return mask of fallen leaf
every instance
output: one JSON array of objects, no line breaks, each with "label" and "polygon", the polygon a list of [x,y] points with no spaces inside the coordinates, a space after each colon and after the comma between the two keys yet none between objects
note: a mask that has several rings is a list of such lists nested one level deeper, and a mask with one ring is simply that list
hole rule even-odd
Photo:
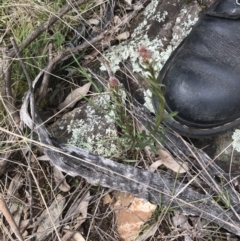
[{"label": "fallen leaf", "polygon": [[26,220],[21,220],[20,223],[19,227],[21,231],[26,228],[29,223],[29,219],[24,219]]},{"label": "fallen leaf", "polygon": [[104,205],[108,204],[112,202],[112,199],[110,195],[108,194],[110,193],[108,193],[104,195],[103,199],[103,203]]},{"label": "fallen leaf", "polygon": [[182,215],[176,214],[174,214],[176,215],[172,217],[173,226],[176,227],[181,226],[179,227],[183,227],[183,226],[187,221],[187,217],[181,214]]},{"label": "fallen leaf", "polygon": [[6,158],[2,158],[1,156],[0,161],[0,176],[4,175],[7,169],[7,165],[8,161]]},{"label": "fallen leaf", "polygon": [[[193,241],[193,239],[191,237],[194,232],[191,226],[188,221],[188,218],[185,216],[176,212],[174,216],[172,218],[172,222],[174,227],[176,227],[176,229],[174,230],[173,228],[172,235],[174,231],[175,231],[175,235],[180,230],[184,230],[185,233],[184,238],[185,241]],[[199,230],[197,231],[198,235],[200,234]]]},{"label": "fallen leaf", "polygon": [[115,26],[119,25],[123,22],[122,21],[120,17],[116,15],[116,17],[115,15],[113,20],[115,25]]},{"label": "fallen leaf", "polygon": [[98,25],[99,24],[99,20],[95,19],[90,19],[86,22],[90,25]]},{"label": "fallen leaf", "polygon": [[132,0],[124,0],[127,4],[131,6],[132,4]]},{"label": "fallen leaf", "polygon": [[87,217],[87,211],[89,203],[90,198],[90,194],[88,191],[87,193],[83,199],[81,199],[80,203],[78,203],[74,209],[74,213],[77,214],[78,214],[78,216],[75,221],[75,227],[79,227],[84,221],[85,223],[85,221]]},{"label": "fallen leaf", "polygon": [[177,173],[184,173],[188,171],[188,166],[186,162],[182,162],[182,164],[180,161],[176,161],[168,152],[162,149],[159,149],[157,153],[158,153],[161,159],[162,164],[163,164],[168,168]]},{"label": "fallen leaf", "polygon": [[39,225],[36,235],[36,240],[40,241],[45,239],[52,231],[53,233],[54,227],[58,226],[61,219],[61,215],[64,207],[65,202],[65,198],[62,195],[58,194],[56,198],[48,208],[44,210],[40,217],[38,219],[36,225]]},{"label": "fallen leaf", "polygon": [[[69,225],[66,225],[64,229],[63,230],[66,234],[64,236],[61,240],[64,241],[68,241],[70,238],[70,241],[85,241],[85,239],[81,234],[79,231],[69,231],[70,228]],[[67,237],[66,235],[67,233]]]},{"label": "fallen leaf", "polygon": [[[11,199],[11,201],[9,204],[9,210],[17,226],[19,225],[22,213],[25,206],[24,204],[20,205],[20,204],[17,200]],[[22,187],[24,178],[21,177],[21,173],[17,173],[12,179],[8,188],[7,193],[9,197],[13,197],[18,195],[18,190]]]},{"label": "fallen leaf", "polygon": [[140,10],[145,7],[139,2],[137,2],[137,3],[133,5],[133,10],[136,11]]},{"label": "fallen leaf", "polygon": [[56,167],[54,165],[53,169],[53,173],[56,184],[60,190],[64,192],[68,192],[70,190],[70,186],[67,183],[65,177],[61,171]]},{"label": "fallen leaf", "polygon": [[61,110],[64,108],[72,108],[76,103],[77,102],[84,97],[85,97],[89,90],[91,85],[91,83],[87,83],[87,84],[72,91],[66,98],[63,102],[58,105],[58,109]]},{"label": "fallen leaf", "polygon": [[67,241],[71,237],[73,232],[79,228],[84,221],[85,223],[85,221],[87,217],[87,211],[89,203],[91,196],[90,197],[90,192],[87,192],[85,196],[80,198],[79,199],[75,201],[74,205],[71,206],[65,216],[65,218],[77,216],[76,217],[75,221],[74,219],[75,224],[71,231],[69,226],[66,226],[65,229],[67,230],[65,234],[62,238],[62,241]]},{"label": "fallen leaf", "polygon": [[37,156],[37,160],[42,161],[50,161],[50,159],[47,155],[43,155],[38,157]]},{"label": "fallen leaf", "polygon": [[119,234],[123,241],[133,241],[138,236],[140,231],[141,231],[141,226],[150,218],[152,214],[155,210],[157,206],[158,205],[154,205],[147,201],[143,199],[134,197],[133,195],[117,191],[113,193],[113,194],[117,201],[116,202],[111,208],[116,210],[115,211],[117,230]]},{"label": "fallen leaf", "polygon": [[23,205],[19,205],[19,203],[12,203],[11,208],[14,204],[15,205],[17,206],[17,211],[13,213],[12,212],[13,218],[14,220],[17,225],[19,226],[21,218],[23,211],[23,207],[24,209]]},{"label": "fallen leaf", "polygon": [[125,40],[129,38],[130,34],[127,30],[126,32],[124,32],[116,36],[116,39],[120,41],[121,40]]},{"label": "fallen leaf", "polygon": [[85,240],[81,234],[79,233],[81,232],[76,232],[73,236],[73,238],[72,239],[76,241],[85,241]]},{"label": "fallen leaf", "polygon": [[163,164],[164,163],[160,160],[156,161],[152,164],[149,166],[149,172],[154,172],[157,168]]},{"label": "fallen leaf", "polygon": [[17,173],[13,178],[10,183],[9,187],[8,188],[7,194],[10,196],[14,196],[17,191],[22,187],[23,183],[23,178],[21,178],[21,173]]},{"label": "fallen leaf", "polygon": [[[152,152],[150,145],[149,147],[148,145],[144,147],[144,150],[146,154],[150,159],[152,157],[150,156],[155,156],[155,152],[154,154],[153,151]],[[144,133],[142,132],[149,133],[147,129],[143,124],[139,123],[136,124],[137,129],[139,132],[140,133]]]},{"label": "fallen leaf", "polygon": [[14,219],[13,218],[12,214],[11,214],[5,201],[2,195],[0,193],[0,211],[3,215],[11,228],[11,229],[16,236],[20,241],[23,241],[23,238],[19,230],[19,228],[17,224],[16,224]]}]

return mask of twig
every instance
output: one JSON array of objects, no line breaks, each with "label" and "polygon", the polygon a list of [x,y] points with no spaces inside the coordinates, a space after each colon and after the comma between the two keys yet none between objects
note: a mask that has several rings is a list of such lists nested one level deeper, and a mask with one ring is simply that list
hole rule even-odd
[{"label": "twig", "polygon": [[0,210],[3,214],[6,219],[12,230],[16,236],[20,241],[24,241],[24,240],[19,230],[19,229],[16,224],[15,221],[12,216],[8,208],[2,195],[0,193]]},{"label": "twig", "polygon": [[[12,36],[10,39],[11,42],[22,67],[24,73],[28,83],[29,87],[31,90],[30,101],[31,109],[32,123],[31,130],[35,130],[34,129],[35,117],[34,118],[35,108],[35,102],[33,93],[32,88],[32,84],[31,79],[29,75],[24,62],[21,56],[21,54],[16,42]],[[32,152],[31,153],[32,147],[32,143],[29,143],[29,147],[30,151],[28,153],[27,163],[28,163],[27,173],[27,177],[29,185],[29,196],[30,196],[29,200],[30,211],[29,224],[32,224],[33,216],[32,205],[33,207],[32,194],[32,181],[30,175],[31,166],[31,162]],[[33,131],[32,131],[30,135],[30,139],[33,139]]]},{"label": "twig", "polygon": [[10,121],[13,120],[13,126],[20,123],[20,119],[19,114],[16,107],[15,108],[14,99],[12,94],[11,79],[11,67],[10,58],[8,57],[7,48],[5,47],[3,48],[2,49],[2,54],[3,58],[2,69],[1,68],[0,73],[2,76],[2,83],[1,96],[6,109],[10,116]]}]

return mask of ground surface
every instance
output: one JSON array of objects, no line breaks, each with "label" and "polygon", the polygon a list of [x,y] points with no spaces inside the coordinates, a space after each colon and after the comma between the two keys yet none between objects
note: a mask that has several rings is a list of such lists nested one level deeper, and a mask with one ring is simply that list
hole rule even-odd
[{"label": "ground surface", "polygon": [[[203,8],[209,6],[212,1],[192,1],[178,0],[174,3],[167,1],[108,1],[77,1],[65,6],[65,1],[54,3],[47,1],[5,1],[2,5],[0,24],[2,37],[0,39],[2,53],[1,58],[2,71],[1,76],[2,85],[1,100],[1,157],[0,161],[1,187],[0,210],[3,217],[0,224],[0,240],[7,240],[139,240],[159,241],[165,240],[238,240],[234,234],[228,235],[225,229],[221,229],[214,223],[197,216],[179,214],[174,207],[161,205],[161,199],[153,204],[126,193],[114,192],[102,184],[91,185],[83,177],[67,175],[67,169],[57,168],[43,150],[44,146],[39,141],[36,134],[31,134],[31,125],[27,127],[20,125],[19,109],[22,105],[25,92],[29,89],[28,82],[32,82],[43,68],[52,75],[45,74],[41,83],[35,93],[35,109],[54,138],[51,143],[60,145],[60,141],[70,145],[77,145],[84,149],[126,165],[126,175],[128,166],[135,167],[141,170],[155,171],[160,177],[166,175],[199,193],[208,195],[227,211],[230,209],[223,200],[224,195],[232,197],[231,188],[229,193],[223,189],[227,179],[217,180],[222,188],[218,193],[201,174],[196,178],[197,168],[194,164],[201,163],[201,156],[178,156],[179,146],[172,147],[172,151],[164,151],[160,148],[154,152],[148,143],[144,144],[144,136],[139,134],[134,136],[130,129],[142,133],[140,127],[136,127],[130,103],[122,109],[116,108],[116,104],[123,104],[122,100],[115,101],[109,85],[116,83],[109,81],[114,75],[138,100],[143,101],[143,94],[146,89],[146,72],[141,69],[138,49],[141,44],[152,52],[152,57],[156,62],[153,69],[157,74],[172,51],[189,32]],[[228,163],[238,159],[234,151],[234,158],[220,156],[219,161],[224,160],[223,170],[232,178]],[[212,147],[224,142],[218,139],[208,141]],[[206,147],[207,140],[198,141],[199,148]],[[91,180],[97,178],[98,166],[92,172]],[[18,50],[11,38],[15,39],[17,45],[21,51],[21,56],[16,56]],[[216,148],[210,148],[209,154],[214,157]],[[179,165],[187,160],[188,164],[181,169]],[[94,102],[100,97],[106,101],[102,103]],[[173,190],[163,190],[163,193],[173,193]],[[55,14],[59,16],[53,25]],[[25,65],[27,74],[23,74],[25,70],[21,65]],[[78,88],[77,94],[71,94]],[[133,144],[133,138],[138,141]],[[124,183],[118,183],[119,188]],[[64,102],[68,95],[69,100]],[[91,81],[91,86],[86,86]]]}]

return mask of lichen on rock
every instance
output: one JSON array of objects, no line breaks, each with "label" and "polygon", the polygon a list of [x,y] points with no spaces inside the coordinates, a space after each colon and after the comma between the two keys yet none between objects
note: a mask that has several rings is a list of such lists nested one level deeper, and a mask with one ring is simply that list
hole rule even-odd
[{"label": "lichen on rock", "polygon": [[[189,4],[185,5],[173,22],[169,20],[172,16],[171,7],[176,8],[176,4],[166,3],[162,10],[158,11],[160,2],[156,0],[153,0],[146,8],[143,13],[143,20],[132,32],[131,39],[122,42],[106,51],[104,54],[108,60],[112,71],[115,72],[120,69],[119,64],[127,60],[131,61],[133,72],[138,73],[147,78],[146,73],[141,67],[141,63],[139,60],[139,56],[138,49],[140,45],[144,45],[148,50],[152,52],[152,58],[154,61],[154,68],[157,74],[158,73],[175,48],[189,32],[193,24],[198,20],[198,16],[201,10],[201,9],[196,1],[194,1]],[[158,33],[162,29],[168,30],[172,29],[172,35],[170,40],[167,45],[165,43],[168,39],[164,36],[160,37]],[[104,71],[105,67],[103,65],[99,68]]]},{"label": "lichen on rock", "polygon": [[240,130],[238,129],[236,129],[233,134],[232,136],[233,142],[233,148],[238,152],[240,152]]},{"label": "lichen on rock", "polygon": [[50,128],[50,132],[57,138],[61,141],[72,145],[80,147],[93,153],[107,157],[113,156],[117,156],[121,151],[121,146],[123,146],[123,141],[118,136],[114,120],[114,111],[109,107],[110,103],[110,96],[107,94],[99,94],[83,105],[66,114],[60,119],[55,122]]}]

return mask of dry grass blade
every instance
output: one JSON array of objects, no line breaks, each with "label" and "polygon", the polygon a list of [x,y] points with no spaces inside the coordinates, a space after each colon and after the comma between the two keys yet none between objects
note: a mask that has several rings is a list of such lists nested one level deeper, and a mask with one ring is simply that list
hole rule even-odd
[{"label": "dry grass blade", "polygon": [[16,236],[20,241],[24,241],[24,240],[20,232],[18,227],[15,222],[8,208],[2,195],[0,193],[0,210],[3,214],[9,225]]},{"label": "dry grass blade", "polygon": [[12,123],[13,126],[17,125],[20,123],[19,114],[15,105],[13,96],[12,92],[11,79],[11,72],[12,68],[11,63],[12,65],[11,60],[8,55],[8,52],[6,47],[5,47],[1,49],[2,51],[2,59],[3,59],[1,68],[0,70],[0,74],[3,80],[2,79],[1,94],[1,99],[10,117],[9,119]]}]

